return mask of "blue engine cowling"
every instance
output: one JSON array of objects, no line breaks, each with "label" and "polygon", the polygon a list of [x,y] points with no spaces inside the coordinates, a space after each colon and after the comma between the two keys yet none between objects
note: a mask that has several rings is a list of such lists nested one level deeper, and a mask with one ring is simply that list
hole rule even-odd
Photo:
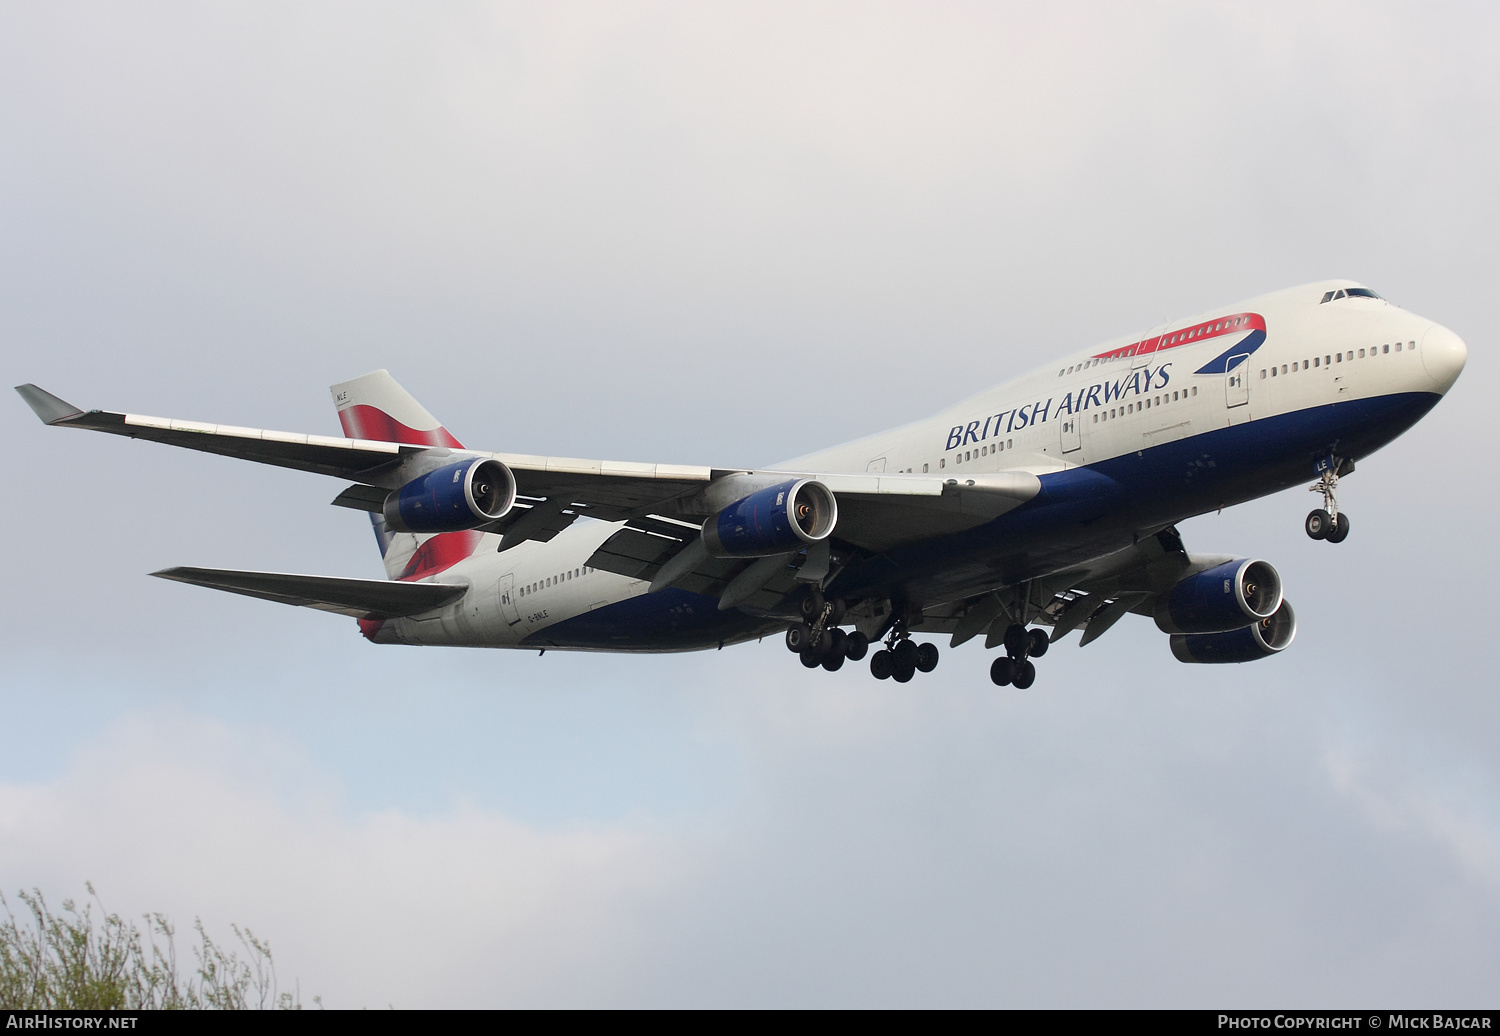
[{"label": "blue engine cowling", "polygon": [[514,504],[516,493],[515,477],[504,464],[492,459],[469,459],[440,468],[411,481],[388,496],[383,507],[383,514],[389,529],[400,532],[429,533],[461,531],[475,528],[504,516]]},{"label": "blue engine cowling", "polygon": [[1241,629],[1273,615],[1282,602],[1282,583],[1276,570],[1265,561],[1237,559],[1186,577],[1158,598],[1153,614],[1158,627],[1169,634],[1199,634],[1218,633]]},{"label": "blue engine cowling", "polygon": [[1170,638],[1171,649],[1177,660],[1187,663],[1238,663],[1256,660],[1280,652],[1292,642],[1296,631],[1295,617],[1289,602],[1283,600],[1273,615],[1241,629],[1213,634],[1177,634]]},{"label": "blue engine cowling", "polygon": [[833,493],[823,484],[810,478],[788,481],[759,490],[726,507],[704,523],[702,537],[709,554],[715,557],[761,557],[797,551],[829,537],[837,521],[837,506]]}]

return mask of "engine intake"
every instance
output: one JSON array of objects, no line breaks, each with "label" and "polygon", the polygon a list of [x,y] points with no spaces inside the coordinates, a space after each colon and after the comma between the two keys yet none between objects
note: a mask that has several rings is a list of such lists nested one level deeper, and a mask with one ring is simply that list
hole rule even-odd
[{"label": "engine intake", "polygon": [[1256,660],[1279,652],[1289,646],[1296,634],[1296,619],[1289,602],[1283,600],[1273,615],[1238,630],[1212,634],[1177,634],[1170,638],[1171,650],[1178,660],[1185,663],[1238,663]]},{"label": "engine intake", "polygon": [[1275,614],[1282,602],[1282,585],[1278,572],[1268,563],[1256,560],[1236,559],[1187,577],[1159,597],[1154,610],[1155,621],[1161,630],[1170,634],[1209,634],[1241,629]]},{"label": "engine intake", "polygon": [[833,494],[823,483],[810,479],[788,481],[756,491],[723,509],[704,523],[702,538],[709,555],[720,558],[768,556],[796,551],[827,538],[837,522],[837,504]]},{"label": "engine intake", "polygon": [[513,507],[516,495],[516,482],[509,468],[494,459],[473,459],[445,466],[413,480],[389,495],[384,502],[383,514],[388,527],[397,532],[430,533],[469,530],[502,517]]}]

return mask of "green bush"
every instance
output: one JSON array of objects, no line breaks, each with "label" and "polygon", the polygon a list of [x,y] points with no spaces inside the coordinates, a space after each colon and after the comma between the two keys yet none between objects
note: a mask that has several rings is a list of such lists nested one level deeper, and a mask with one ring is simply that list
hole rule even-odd
[{"label": "green bush", "polygon": [[0,902],[5,915],[0,927],[0,1009],[38,1010],[265,1009],[302,1009],[298,994],[279,991],[270,947],[247,929],[231,926],[244,958],[212,941],[199,919],[193,924],[200,943],[193,948],[196,966],[185,978],[178,970],[174,926],[160,913],[144,915],[145,933],[116,914],[105,912],[91,884],[85,884],[92,901],[79,910],[72,899],[63,900],[61,914],[53,912],[38,889],[18,893],[27,920],[19,920],[2,892]]}]

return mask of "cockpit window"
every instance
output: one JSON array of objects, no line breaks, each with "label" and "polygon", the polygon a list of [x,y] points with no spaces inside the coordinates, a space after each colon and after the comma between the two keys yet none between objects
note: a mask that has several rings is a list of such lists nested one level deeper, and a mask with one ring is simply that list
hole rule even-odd
[{"label": "cockpit window", "polygon": [[1319,304],[1348,297],[1360,297],[1376,299],[1383,299],[1378,294],[1368,288],[1352,287],[1347,289],[1340,289],[1326,292],[1322,298]]}]

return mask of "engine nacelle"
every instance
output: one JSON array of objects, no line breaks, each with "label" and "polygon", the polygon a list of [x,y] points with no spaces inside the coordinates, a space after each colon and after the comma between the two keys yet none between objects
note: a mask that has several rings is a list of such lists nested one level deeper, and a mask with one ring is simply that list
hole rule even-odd
[{"label": "engine nacelle", "polygon": [[388,495],[384,504],[383,514],[388,527],[397,532],[430,533],[469,530],[502,517],[513,507],[516,495],[516,482],[509,468],[494,459],[469,459],[437,469],[412,481]]},{"label": "engine nacelle", "polygon": [[1292,643],[1296,630],[1296,620],[1289,602],[1283,600],[1273,615],[1241,629],[1220,633],[1191,635],[1177,634],[1170,638],[1171,650],[1179,661],[1187,663],[1238,663],[1256,660],[1279,652]]},{"label": "engine nacelle", "polygon": [[724,508],[703,524],[702,538],[709,555],[716,557],[763,557],[800,550],[829,536],[838,520],[835,496],[824,484],[811,479],[797,479],[761,489]]},{"label": "engine nacelle", "polygon": [[1159,598],[1154,609],[1154,617],[1159,629],[1170,634],[1209,634],[1241,629],[1275,614],[1282,602],[1282,583],[1276,570],[1265,561],[1236,559],[1184,578]]}]

